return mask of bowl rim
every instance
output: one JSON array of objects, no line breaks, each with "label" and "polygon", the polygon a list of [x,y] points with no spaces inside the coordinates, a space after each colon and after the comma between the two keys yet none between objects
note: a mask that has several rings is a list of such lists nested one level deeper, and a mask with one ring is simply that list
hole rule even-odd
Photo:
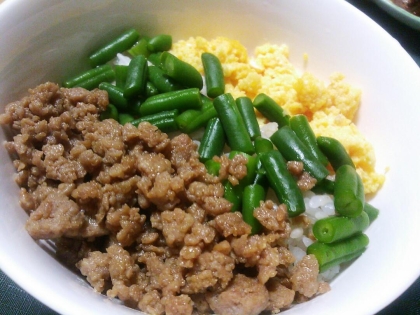
[{"label": "bowl rim", "polygon": [[420,31],[420,17],[413,14],[405,10],[394,3],[390,0],[373,0],[377,5],[385,11],[396,19],[408,26],[416,30]]}]

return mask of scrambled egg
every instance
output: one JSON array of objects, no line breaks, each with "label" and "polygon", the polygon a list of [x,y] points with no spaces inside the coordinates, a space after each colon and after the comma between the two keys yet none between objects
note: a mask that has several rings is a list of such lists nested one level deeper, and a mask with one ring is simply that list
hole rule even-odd
[{"label": "scrambled egg", "polygon": [[[289,61],[289,49],[287,45],[281,45],[265,44],[256,48],[252,57],[248,56],[246,48],[238,41],[222,37],[218,37],[212,40],[208,40],[201,37],[196,37],[174,43],[171,52],[181,59],[193,65],[203,74],[203,69],[201,58],[202,52],[210,52],[216,55],[222,63],[226,85],[226,92],[231,93],[234,98],[241,96],[247,96],[252,99],[260,93],[265,93],[271,97],[291,115],[302,114],[307,116],[316,135],[334,137],[342,143],[352,158],[358,172],[362,179],[367,194],[376,192],[384,182],[385,176],[375,171],[375,154],[372,146],[357,128],[353,121],[361,100],[361,91],[344,82],[344,75],[337,73],[331,75],[330,82],[326,84],[308,72],[300,73]],[[265,122],[260,117],[261,123]]]}]

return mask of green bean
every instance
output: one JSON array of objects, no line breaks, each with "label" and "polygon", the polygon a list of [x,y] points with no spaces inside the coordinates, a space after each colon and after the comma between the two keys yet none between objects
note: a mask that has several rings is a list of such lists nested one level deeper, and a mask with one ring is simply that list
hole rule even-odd
[{"label": "green bean", "polygon": [[225,137],[223,127],[218,117],[213,117],[208,123],[206,127],[198,149],[198,152],[200,157],[200,161],[204,162],[211,159],[215,156],[219,156],[222,154],[225,143]]},{"label": "green bean", "polygon": [[112,67],[109,65],[105,65],[90,69],[70,78],[67,80],[63,82],[63,87],[67,88],[71,88],[77,86],[85,81],[98,76],[98,75],[106,72],[112,70]]},{"label": "green bean", "polygon": [[117,37],[99,49],[89,56],[90,65],[93,67],[104,64],[113,59],[117,54],[117,53],[121,53],[131,48],[135,44],[139,37],[139,33],[134,29],[130,29]]},{"label": "green bean", "polygon": [[144,37],[143,37],[131,48],[128,51],[129,54],[133,57],[140,55],[147,57],[150,55],[150,52],[147,47],[148,45],[148,38]]},{"label": "green bean", "polygon": [[141,105],[140,109],[140,113],[142,116],[157,113],[161,111],[165,111],[175,109],[181,111],[189,109],[200,109],[202,106],[202,102],[200,92],[197,88],[190,88],[190,89],[168,92],[160,94],[150,97]]},{"label": "green bean", "polygon": [[163,70],[157,66],[151,65],[148,68],[148,80],[155,85],[159,92],[162,93],[179,90],[183,88],[179,85],[179,84],[175,82],[165,74]]},{"label": "green bean", "polygon": [[98,86],[103,82],[110,82],[114,80],[115,78],[115,73],[113,69],[109,69],[96,75],[96,76],[89,78],[81,82],[77,83],[74,87],[79,87],[84,88],[88,90],[92,90],[99,87]]},{"label": "green bean", "polygon": [[202,53],[201,58],[204,70],[204,75],[206,84],[207,94],[209,97],[214,98],[224,93],[225,89],[224,75],[222,66],[220,61],[217,56],[208,52],[204,52],[206,53]]},{"label": "green bean", "polygon": [[255,151],[258,155],[258,153],[267,152],[273,150],[274,148],[273,144],[269,139],[261,137],[262,136],[258,136],[254,139],[254,143]]},{"label": "green bean", "polygon": [[323,272],[334,266],[351,260],[359,256],[364,251],[367,246],[369,242],[368,237],[364,234],[358,234],[356,235],[341,241],[329,244],[318,242],[311,244],[307,249],[307,254],[313,254],[317,259],[319,264],[319,268],[320,272]]},{"label": "green bean", "polygon": [[129,66],[123,65],[116,65],[114,66],[115,76],[115,85],[119,88],[124,89],[125,87],[127,77],[128,67]]},{"label": "green bean", "polygon": [[125,111],[138,118],[140,116],[141,116],[140,112],[140,108],[144,101],[144,98],[136,98],[128,101],[128,106],[126,110]]},{"label": "green bean", "polygon": [[243,220],[251,226],[251,235],[256,234],[260,232],[262,228],[261,224],[255,216],[254,218],[254,210],[260,206],[261,201],[264,201],[266,196],[266,191],[263,186],[256,184],[253,185],[249,185],[244,188],[242,199],[242,210]]},{"label": "green bean", "polygon": [[126,125],[124,124],[129,123],[133,121],[134,119],[134,118],[131,114],[125,113],[120,113],[118,119],[118,120],[121,125]]},{"label": "green bean", "polygon": [[160,68],[162,68],[162,64],[161,59],[162,52],[155,52],[157,53],[152,53],[148,56],[148,60],[151,64]]},{"label": "green bean", "polygon": [[[257,154],[274,150],[274,147],[272,143],[269,139],[264,138],[260,136],[257,136],[254,141],[254,144],[255,150]],[[253,183],[258,184],[262,186],[266,189],[267,189],[269,185],[265,170],[260,160],[258,160],[257,168],[255,176]]]},{"label": "green bean", "polygon": [[366,202],[365,201],[364,208],[364,212],[368,215],[370,223],[371,223],[378,217],[379,213],[379,209],[378,209],[370,204]]},{"label": "green bean", "polygon": [[124,90],[124,97],[128,99],[137,96],[141,95],[145,95],[145,92],[147,80],[147,68],[148,70],[147,59],[142,55],[138,55],[131,60],[128,67],[127,74],[126,82]]},{"label": "green bean", "polygon": [[204,127],[211,118],[217,117],[217,113],[213,105],[213,102],[203,95],[202,97],[203,106],[201,110],[195,110],[193,109],[187,110],[182,113],[177,117],[177,121],[178,127],[181,132],[189,134],[198,129]]},{"label": "green bean", "polygon": [[259,125],[256,116],[254,107],[251,99],[247,97],[240,97],[235,100],[238,109],[244,122],[248,132],[252,140],[259,136],[261,136],[261,133]]},{"label": "green bean", "polygon": [[178,114],[178,109],[173,109],[175,110],[162,111],[154,114],[143,116],[139,118],[132,121],[131,122],[133,125],[137,127],[141,122],[145,122],[146,121],[155,126],[159,128],[162,132],[166,132],[166,133],[175,131],[177,130],[177,126],[175,120],[175,119]]},{"label": "green bean", "polygon": [[148,42],[147,48],[150,52],[154,53],[157,52],[161,52],[169,50],[172,46],[172,36],[164,34],[161,34],[151,38]]},{"label": "green bean", "polygon": [[207,160],[204,164],[208,173],[212,175],[217,176],[219,175],[220,168],[221,166],[220,162],[214,161],[216,160],[210,159],[212,160]]},{"label": "green bean", "polygon": [[278,123],[278,129],[284,126],[289,125],[289,121],[290,117],[281,106],[276,103],[272,98],[262,92],[261,94],[257,95],[253,102],[254,107],[266,118],[270,121]]},{"label": "green bean", "polygon": [[359,216],[363,210],[365,202],[364,188],[362,181],[360,177],[354,168],[349,165],[343,165],[337,170],[335,178],[334,191],[334,204],[336,212],[343,216],[354,217]]},{"label": "green bean", "polygon": [[319,180],[311,190],[315,193],[318,194],[334,194],[334,181],[327,178],[325,178],[320,181]]},{"label": "green bean", "polygon": [[241,203],[241,199],[240,194],[239,196],[233,186],[230,181],[225,181],[223,185],[224,187],[224,196],[222,196],[232,204],[231,211],[231,212],[240,211]]},{"label": "green bean", "polygon": [[242,195],[244,187],[253,183],[259,160],[256,156],[252,156],[246,153],[238,151],[231,151],[229,154],[229,159],[233,159],[236,155],[240,155],[244,156],[247,160],[246,166],[247,170],[247,174],[243,178],[239,180],[239,184],[233,187],[235,188],[238,194]]},{"label": "green bean", "polygon": [[334,216],[321,219],[315,222],[312,229],[313,233],[315,237],[319,242],[326,243],[330,243],[342,240],[350,237],[354,235],[365,231],[369,225],[369,218],[366,212],[362,212],[359,216],[353,218],[342,216]]},{"label": "green bean", "polygon": [[100,120],[111,119],[118,121],[119,116],[118,109],[112,104],[108,104],[106,110],[100,113]]},{"label": "green bean", "polygon": [[306,171],[318,181],[320,181],[329,175],[329,171],[312,153],[302,142],[293,131],[289,126],[284,126],[275,132],[270,138],[273,143],[278,149],[285,158],[289,161],[301,161],[303,164]]},{"label": "green bean", "polygon": [[127,99],[124,98],[124,94],[123,90],[110,83],[106,82],[103,82],[99,84],[99,89],[107,91],[108,95],[109,101],[113,104],[121,111],[123,111],[127,109],[128,105]]},{"label": "green bean", "polygon": [[349,165],[355,168],[355,166],[350,156],[347,152],[344,146],[336,139],[330,137],[320,136],[316,138],[318,146],[328,159],[331,165],[336,172],[341,165]]},{"label": "green bean", "polygon": [[317,142],[316,137],[310,125],[306,116],[301,114],[299,115],[295,115],[290,118],[289,123],[291,128],[302,142],[306,145],[315,157],[324,165],[328,165],[328,160],[326,156],[322,152],[319,148]]},{"label": "green bean", "polygon": [[216,110],[224,128],[226,137],[229,147],[233,150],[244,152],[250,154],[254,153],[254,148],[250,137],[248,133],[244,122],[238,110],[234,99],[231,94],[222,94],[213,100],[214,107]]},{"label": "green bean", "polygon": [[229,154],[229,159],[233,159],[236,155],[240,155],[244,156],[247,160],[246,166],[247,172],[245,176],[238,181],[240,182],[236,185],[233,185],[229,182],[225,184],[225,198],[234,204],[232,211],[239,211],[242,204],[242,198],[245,187],[253,183],[257,169],[258,159],[257,157],[238,151],[231,151]]},{"label": "green bean", "polygon": [[159,94],[159,92],[155,85],[152,82],[148,81],[147,80],[146,87],[146,97],[149,97]]},{"label": "green bean", "polygon": [[288,170],[285,160],[279,151],[274,150],[258,154],[260,160],[266,172],[267,177],[271,187],[280,201],[286,205],[289,217],[294,217],[299,215],[305,211],[305,205],[303,196],[295,180]]},{"label": "green bean", "polygon": [[161,56],[161,60],[163,69],[167,75],[180,84],[188,88],[198,88],[200,91],[203,87],[203,79],[199,71],[190,64],[183,61],[178,58],[172,54],[168,52],[163,52]]}]

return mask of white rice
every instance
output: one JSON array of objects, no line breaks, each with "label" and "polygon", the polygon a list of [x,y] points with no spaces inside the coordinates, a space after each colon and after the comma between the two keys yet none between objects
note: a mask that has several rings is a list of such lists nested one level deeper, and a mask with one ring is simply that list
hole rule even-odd
[{"label": "white rice", "polygon": [[[314,242],[309,236],[311,232],[313,224],[318,220],[335,214],[335,210],[332,196],[325,194],[318,195],[310,191],[304,193],[304,198],[306,210],[304,214],[307,216],[312,224],[309,228],[305,229],[299,226],[292,226],[290,237],[288,244],[289,249],[296,259],[295,264],[301,260],[306,254],[306,248]],[[341,267],[336,266],[326,271],[319,276],[321,280],[328,281],[332,280],[339,272]]]}]

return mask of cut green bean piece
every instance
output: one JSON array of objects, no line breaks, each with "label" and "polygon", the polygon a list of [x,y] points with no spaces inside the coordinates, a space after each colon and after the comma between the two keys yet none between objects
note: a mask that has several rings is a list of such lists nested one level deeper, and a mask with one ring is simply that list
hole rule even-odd
[{"label": "cut green bean piece", "polygon": [[208,160],[204,163],[207,171],[210,174],[214,176],[218,176],[219,174],[220,169],[221,165],[220,162],[218,162],[214,160],[210,159],[212,160]]},{"label": "cut green bean piece", "polygon": [[368,215],[370,223],[371,223],[378,217],[379,213],[379,209],[378,209],[370,204],[366,202],[365,203],[364,208],[364,212]]},{"label": "cut green bean piece", "polygon": [[201,97],[200,92],[197,88],[190,88],[190,89],[168,92],[160,94],[150,97],[141,105],[140,110],[141,115],[143,116],[157,113],[161,111],[166,111],[176,109],[182,111],[189,109],[202,109],[202,101]]},{"label": "cut green bean piece", "polygon": [[141,122],[145,122],[146,121],[155,126],[159,128],[162,132],[167,132],[165,133],[176,131],[177,129],[176,121],[175,120],[178,114],[178,110],[174,108],[174,110],[163,111],[153,114],[141,117],[130,122],[137,127]]},{"label": "cut green bean piece", "polygon": [[262,136],[257,136],[254,140],[254,145],[256,154],[270,151],[274,149],[273,143],[269,139],[261,137]]},{"label": "cut green bean piece", "polygon": [[323,153],[318,146],[317,142],[316,137],[312,129],[306,116],[302,114],[300,114],[291,117],[289,121],[290,127],[295,133],[300,140],[305,144],[316,158],[324,165],[328,165],[328,159]]},{"label": "cut green bean piece", "polygon": [[166,74],[178,83],[188,88],[198,88],[200,91],[203,87],[203,79],[199,71],[191,65],[181,60],[172,54],[168,52],[163,52],[161,56],[162,67]]},{"label": "cut green bean piece", "polygon": [[218,117],[216,117],[211,119],[208,123],[206,127],[198,149],[198,152],[200,157],[200,161],[204,163],[206,161],[211,159],[215,156],[219,156],[222,154],[225,144],[225,137],[223,127]]},{"label": "cut green bean piece", "polygon": [[261,201],[264,201],[266,196],[266,191],[263,186],[256,184],[253,185],[249,185],[244,188],[242,199],[242,210],[243,220],[251,226],[251,235],[256,234],[260,232],[262,228],[261,224],[258,219],[254,217],[254,210],[260,206]]},{"label": "cut green bean piece", "polygon": [[118,109],[112,104],[108,104],[106,110],[100,113],[100,120],[111,119],[118,121],[119,116]]},{"label": "cut green bean piece", "polygon": [[222,196],[232,204],[231,211],[231,212],[240,211],[241,203],[241,196],[237,194],[236,190],[235,190],[233,185],[229,181],[225,181],[223,187],[224,185],[224,196]]},{"label": "cut green bean piece", "polygon": [[129,54],[133,57],[140,55],[147,57],[150,55],[150,51],[148,49],[148,38],[144,37],[143,37],[131,48],[128,51]]},{"label": "cut green bean piece", "polygon": [[148,60],[151,64],[160,68],[162,68],[162,64],[161,59],[162,52],[158,52],[156,53],[152,53],[148,56]]},{"label": "cut green bean piece", "polygon": [[299,215],[305,211],[305,205],[303,196],[295,180],[288,170],[286,162],[280,152],[276,150],[265,152],[258,154],[260,160],[266,172],[267,177],[271,187],[280,201],[286,205],[289,217],[294,217]]},{"label": "cut green bean piece", "polygon": [[[95,69],[90,69],[70,78],[62,83],[65,88],[71,88],[77,86],[79,86],[79,84],[97,76],[105,72],[112,70],[112,67],[109,65],[105,65],[94,68]],[[100,81],[98,84],[99,85]]]},{"label": "cut green bean piece", "polygon": [[120,113],[118,119],[118,120],[121,125],[125,125],[127,123],[131,123],[134,119],[134,118],[131,114],[125,113]]},{"label": "cut green bean piece", "polygon": [[81,82],[77,83],[74,87],[80,87],[84,88],[88,90],[92,90],[96,88],[103,82],[112,82],[115,78],[115,73],[113,69],[109,69],[104,72],[100,73],[93,77],[87,79]]},{"label": "cut green bean piece", "polygon": [[153,53],[166,51],[172,48],[172,36],[164,34],[161,34],[156,36],[149,39],[147,47],[148,50]]},{"label": "cut green bean piece", "polygon": [[329,244],[318,242],[311,244],[307,249],[307,254],[313,254],[317,258],[319,265],[319,269],[321,273],[333,266],[349,261],[354,258],[359,256],[365,249],[369,243],[368,237],[364,234],[358,234],[356,235],[341,241]]},{"label": "cut green bean piece", "polygon": [[259,125],[257,119],[254,107],[251,99],[247,97],[240,97],[235,100],[238,109],[244,122],[249,135],[250,135],[251,139],[253,140],[257,137],[261,136],[261,133]]},{"label": "cut green bean piece", "polygon": [[119,53],[126,51],[132,47],[137,41],[139,37],[139,33],[134,29],[130,29],[114,39],[99,49],[89,56],[90,65],[93,67],[104,64],[111,60]]},{"label": "cut green bean piece", "polygon": [[157,66],[151,65],[148,68],[148,80],[152,83],[153,83],[160,93],[162,93],[179,90],[182,89],[181,85],[180,85],[166,75],[162,69]]},{"label": "cut green bean piece", "polygon": [[284,126],[289,125],[289,121],[290,117],[282,107],[278,104],[269,96],[263,93],[257,95],[253,102],[254,107],[267,119],[271,122],[276,122],[278,125],[278,129]]},{"label": "cut green bean piece", "polygon": [[149,97],[159,94],[159,92],[157,88],[156,88],[152,82],[148,81],[146,84],[146,97]]},{"label": "cut green bean piece", "polygon": [[115,76],[115,85],[119,88],[124,89],[125,87],[127,77],[128,67],[129,66],[123,65],[116,65],[114,66]]},{"label": "cut green bean piece", "polygon": [[353,218],[341,216],[334,216],[321,219],[315,222],[312,229],[314,235],[317,240],[323,243],[330,243],[342,240],[350,237],[354,235],[365,231],[369,225],[369,218],[366,212],[362,212],[359,216]]},{"label": "cut green bean piece", "polygon": [[364,207],[365,202],[365,198],[364,189],[362,181],[360,177],[354,168],[349,165],[343,165],[337,170],[335,178],[334,191],[334,204],[336,212],[341,215],[351,217],[355,217],[359,216],[362,212]]},{"label": "cut green bean piece", "polygon": [[225,89],[224,75],[222,66],[220,61],[217,56],[208,52],[204,52],[206,53],[202,53],[201,58],[204,70],[204,75],[206,84],[207,94],[209,97],[214,98],[224,93]]},{"label": "cut green bean piece", "polygon": [[110,83],[106,82],[103,82],[99,84],[99,89],[107,91],[108,95],[109,101],[116,106],[119,110],[119,111],[123,111],[127,109],[128,105],[128,101],[124,98],[124,94],[123,90]]},{"label": "cut green bean piece", "polygon": [[287,161],[301,161],[303,164],[306,171],[318,181],[320,181],[329,175],[329,171],[312,153],[307,147],[297,136],[289,126],[284,126],[275,132],[270,138],[273,143],[278,149]]},{"label": "cut green bean piece", "polygon": [[320,181],[319,180],[311,190],[315,193],[318,194],[328,194],[333,195],[334,193],[334,181],[327,178],[325,178]]},{"label": "cut green bean piece", "polygon": [[214,107],[216,110],[224,128],[226,137],[229,147],[233,150],[239,151],[250,154],[254,154],[254,148],[250,137],[248,133],[244,122],[239,112],[234,99],[231,94],[222,94],[213,100]]},{"label": "cut green bean piece", "polygon": [[215,117],[217,117],[217,113],[213,105],[213,102],[206,97],[202,95],[202,100],[203,106],[201,110],[197,110],[191,109],[192,110],[187,110],[180,114],[177,118],[177,122],[179,129],[181,132],[189,134],[203,127],[205,127],[209,120]]},{"label": "cut green bean piece", "polygon": [[349,165],[355,168],[355,166],[350,156],[343,145],[336,139],[330,137],[320,136],[316,138],[318,146],[328,159],[331,165],[336,172],[341,165]]},{"label": "cut green bean piece", "polygon": [[127,99],[142,95],[143,97],[145,94],[147,79],[147,74],[148,66],[146,57],[142,55],[138,55],[131,60],[128,66],[126,82],[124,90],[124,97]]}]

